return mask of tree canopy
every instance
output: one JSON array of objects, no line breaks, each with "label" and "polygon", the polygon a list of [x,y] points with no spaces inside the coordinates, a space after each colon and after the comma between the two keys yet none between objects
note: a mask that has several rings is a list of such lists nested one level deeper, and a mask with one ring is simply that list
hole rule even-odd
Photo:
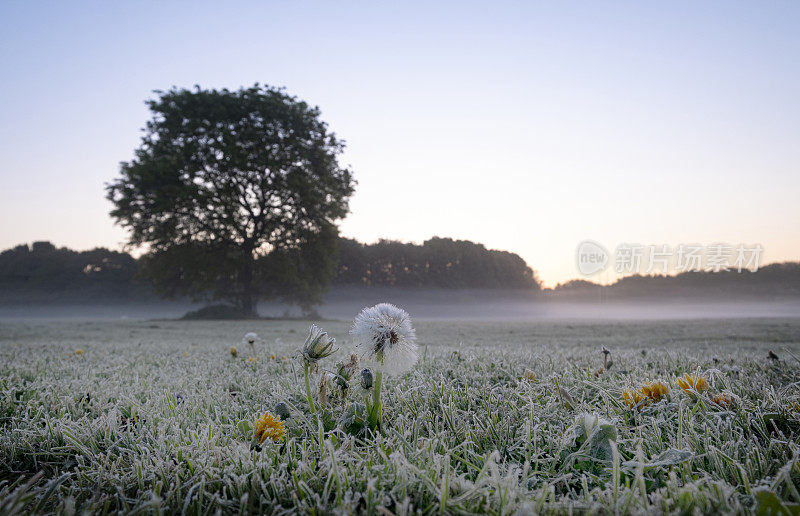
[{"label": "tree canopy", "polygon": [[388,240],[382,240],[374,244],[363,244],[351,239],[340,239],[339,269],[335,280],[337,284],[402,286],[408,287],[475,288],[540,289],[539,282],[534,272],[519,255],[510,252],[485,249],[483,245],[469,241],[435,237],[419,245]]},{"label": "tree canopy", "polygon": [[351,171],[337,162],[344,146],[320,118],[320,110],[286,94],[283,90],[257,85],[237,90],[172,89],[147,102],[153,117],[147,124],[142,142],[131,161],[121,163],[119,178],[107,186],[107,198],[115,205],[110,215],[130,233],[130,245],[146,247],[148,253],[142,261],[142,273],[152,280],[157,291],[168,296],[206,296],[233,301],[246,313],[253,313],[258,299],[275,297],[307,307],[319,300],[320,295],[335,272],[335,250],[326,244],[336,240],[336,223],[348,213],[348,200],[355,186]]}]

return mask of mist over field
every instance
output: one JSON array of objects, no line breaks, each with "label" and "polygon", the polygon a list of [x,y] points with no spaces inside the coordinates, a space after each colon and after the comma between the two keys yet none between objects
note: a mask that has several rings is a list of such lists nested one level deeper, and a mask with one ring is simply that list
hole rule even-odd
[{"label": "mist over field", "polygon": [[[560,320],[639,320],[752,318],[775,317],[800,317],[800,298],[731,299],[725,298],[647,300],[565,300],[517,291],[463,289],[459,290],[384,288],[334,288],[317,308],[317,316],[322,319],[349,320],[362,308],[388,300],[414,314],[418,320],[504,320],[515,321]],[[123,302],[117,301],[100,304],[88,302],[76,303],[0,305],[0,320],[27,319],[131,319],[136,320],[180,318],[190,311],[203,307],[206,303],[193,303],[186,301]],[[261,302],[258,306],[259,313],[267,318],[304,317],[299,308],[275,302]]]}]

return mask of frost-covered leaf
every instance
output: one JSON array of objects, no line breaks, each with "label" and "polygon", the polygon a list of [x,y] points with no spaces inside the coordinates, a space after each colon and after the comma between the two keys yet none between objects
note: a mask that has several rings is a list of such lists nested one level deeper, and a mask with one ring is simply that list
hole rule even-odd
[{"label": "frost-covered leaf", "polygon": [[686,450],[668,449],[649,461],[643,462],[634,460],[630,461],[626,461],[623,465],[629,469],[633,469],[641,467],[645,469],[651,469],[659,467],[664,467],[673,466],[687,461],[691,459],[693,455],[692,452]]},{"label": "frost-covered leaf", "polygon": [[366,406],[361,403],[356,402],[350,404],[339,419],[338,424],[344,431],[351,435],[360,435],[366,432],[368,417]]},{"label": "frost-covered leaf", "polygon": [[608,423],[603,423],[596,426],[588,440],[588,450],[592,458],[599,461],[608,462],[612,460],[612,448],[611,441],[616,442],[617,436],[617,431],[615,425]]}]

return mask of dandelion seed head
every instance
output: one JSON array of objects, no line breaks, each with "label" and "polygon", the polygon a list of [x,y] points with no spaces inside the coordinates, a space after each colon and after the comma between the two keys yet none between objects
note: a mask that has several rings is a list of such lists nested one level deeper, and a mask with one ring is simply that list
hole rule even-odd
[{"label": "dandelion seed head", "polygon": [[250,345],[254,345],[257,340],[258,340],[258,335],[253,332],[249,332],[245,334],[242,341]]},{"label": "dandelion seed head", "polygon": [[373,364],[383,372],[390,374],[400,374],[410,369],[418,361],[416,335],[409,316],[407,312],[391,304],[382,303],[372,307],[363,309],[356,317],[350,333],[355,339],[357,346],[363,360]]}]

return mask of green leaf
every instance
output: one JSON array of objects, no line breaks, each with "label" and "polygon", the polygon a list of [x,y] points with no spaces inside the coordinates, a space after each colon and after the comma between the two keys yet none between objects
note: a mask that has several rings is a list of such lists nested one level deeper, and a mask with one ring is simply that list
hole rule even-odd
[{"label": "green leaf", "polygon": [[800,515],[800,504],[782,502],[776,494],[770,491],[764,490],[756,491],[757,506],[755,514],[759,516],[791,516]]},{"label": "green leaf", "polygon": [[253,427],[252,423],[248,420],[242,420],[237,423],[237,428],[240,432],[246,436],[253,436]]}]

